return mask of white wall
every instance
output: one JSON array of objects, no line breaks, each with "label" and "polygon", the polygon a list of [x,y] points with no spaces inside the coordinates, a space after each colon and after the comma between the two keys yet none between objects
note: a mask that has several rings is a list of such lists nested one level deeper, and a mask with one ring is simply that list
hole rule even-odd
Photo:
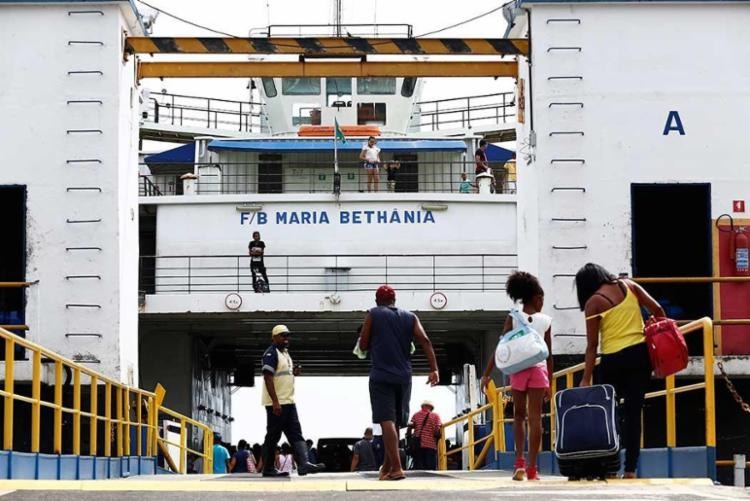
[{"label": "white wall", "polygon": [[[579,310],[553,310],[553,305],[563,308],[577,306],[571,277],[552,278],[554,274],[572,274],[587,261],[599,262],[614,273],[631,273],[631,229],[630,184],[638,183],[711,182],[712,217],[732,210],[732,200],[745,199],[750,188],[747,153],[750,66],[740,62],[750,60],[746,29],[750,20],[750,4],[690,3],[531,4],[533,96],[527,83],[527,125],[519,127],[519,142],[528,138],[531,100],[537,145],[530,165],[519,153],[519,233],[534,232],[519,243],[521,266],[539,273],[547,293],[547,307],[555,319],[552,329],[558,334],[584,335],[584,322]],[[584,337],[557,336],[554,349],[559,353],[582,353]],[[685,133],[662,134],[670,111],[679,111]],[[552,159],[583,158],[586,164],[553,164]],[[586,223],[552,223],[551,218],[587,218]],[[588,245],[586,250],[552,250],[553,245],[569,246]],[[585,193],[569,191],[550,192],[555,187],[584,187]],[[585,106],[549,106],[554,102],[582,102]],[[558,131],[582,131],[585,135],[549,135]],[[580,19],[580,23],[547,22],[551,19]],[[581,47],[580,51],[549,49],[555,47]],[[580,76],[584,79],[551,79],[560,76]]]},{"label": "white wall", "polygon": [[[0,89],[0,145],[6,157],[0,172],[0,184],[27,185],[27,279],[40,281],[29,290],[26,314],[29,338],[70,358],[92,361],[95,368],[122,381],[137,382],[137,121],[137,94],[133,90],[134,61],[122,62],[122,30],[133,33],[134,17],[128,2],[110,3],[90,2],[48,5],[0,4],[0,64],[3,68]],[[101,309],[66,307],[66,304],[99,304]],[[101,247],[101,251],[65,251],[70,247]],[[72,275],[99,275],[101,279],[65,279]],[[68,224],[66,220],[102,220],[97,223]],[[98,334],[102,337],[65,337],[71,333]],[[74,133],[74,129],[98,129],[103,133]],[[102,163],[68,163],[79,159],[98,159]],[[79,187],[97,187],[102,191],[67,191]],[[68,41],[94,41],[100,44],[70,45]],[[68,74],[68,71],[99,71],[103,74]],[[97,103],[67,103],[76,100],[101,100]],[[98,11],[102,13],[75,14],[79,11]]]}]

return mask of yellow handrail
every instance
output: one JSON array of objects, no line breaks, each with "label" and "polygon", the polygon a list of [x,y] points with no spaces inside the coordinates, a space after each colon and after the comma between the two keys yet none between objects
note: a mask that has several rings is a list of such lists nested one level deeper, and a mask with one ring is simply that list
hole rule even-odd
[{"label": "yellow handrail", "polygon": [[[476,441],[473,434],[473,417],[490,409],[492,414],[494,444],[496,452],[505,452],[505,423],[513,420],[504,418],[504,405],[503,394],[509,387],[496,389],[494,383],[490,382],[487,393],[489,403],[467,414],[446,422],[441,429],[441,442],[438,449],[438,468],[446,471],[448,456],[469,448],[470,454],[469,469],[473,470],[481,466],[490,444],[486,436]],[[673,447],[677,446],[676,421],[676,394],[704,389],[705,401],[705,446],[716,447],[716,428],[714,374],[714,356],[713,321],[706,317],[680,326],[680,331],[684,334],[701,331],[703,336],[704,368],[704,382],[677,386],[674,375],[665,378],[665,389],[645,394],[647,398],[666,397],[666,447]],[[469,431],[468,444],[457,447],[448,451],[445,447],[446,428],[459,423],[467,423]],[[576,374],[584,370],[585,364],[581,363],[555,372],[550,381],[553,395],[559,388],[558,379],[565,378],[565,388],[573,387]],[[554,399],[550,404],[551,442],[553,447],[557,435]],[[475,445],[485,442],[485,447],[479,457],[474,456]],[[601,359],[596,358],[597,365]]]},{"label": "yellow handrail", "polygon": [[[72,442],[69,453],[79,455],[83,453],[81,446],[82,417],[87,420],[89,428],[89,454],[96,457],[99,453],[97,428],[99,421],[104,423],[103,456],[109,458],[112,454],[111,430],[114,423],[115,430],[116,456],[130,456],[132,450],[130,440],[131,429],[137,430],[135,452],[139,456],[143,454],[143,428],[147,434],[145,452],[150,457],[157,454],[157,441],[166,442],[166,436],[159,437],[159,414],[165,414],[180,422],[183,436],[180,443],[181,456],[185,456],[190,451],[203,459],[203,473],[212,472],[212,429],[208,426],[162,406],[165,390],[158,384],[156,393],[124,384],[56,353],[0,327],[0,337],[5,343],[5,379],[0,396],[4,401],[3,424],[3,450],[14,450],[14,402],[24,402],[31,405],[31,424],[29,428],[31,452],[38,453],[40,449],[41,407],[53,409],[53,451],[57,454],[63,454],[63,414],[69,414],[72,420]],[[31,352],[30,362],[32,371],[31,396],[15,393],[16,349],[20,347]],[[41,398],[42,359],[54,364],[54,394],[52,403]],[[187,426],[197,427],[202,433],[203,451],[197,452],[187,447]],[[72,376],[72,407],[63,406],[64,371],[67,367]],[[89,406],[88,411],[82,409],[82,375],[88,377]],[[103,386],[104,399],[103,414],[100,409],[98,394],[100,386]],[[186,474],[187,468],[186,459],[180,462],[178,471]],[[115,395],[115,413],[112,417],[113,391]],[[31,283],[18,283],[12,285],[19,287],[31,285]],[[146,418],[144,423],[143,408],[146,403]],[[0,287],[9,287],[9,283],[0,283]]]}]

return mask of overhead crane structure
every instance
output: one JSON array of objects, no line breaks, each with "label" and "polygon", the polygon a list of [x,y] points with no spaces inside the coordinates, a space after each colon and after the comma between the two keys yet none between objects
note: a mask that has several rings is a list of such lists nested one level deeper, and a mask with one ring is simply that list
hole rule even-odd
[{"label": "overhead crane structure", "polygon": [[[204,60],[138,61],[138,78],[195,78],[300,77],[341,77],[346,76],[371,77],[517,77],[517,61],[509,61],[502,58],[530,55],[529,39],[479,38],[375,38],[346,37],[264,38],[235,38],[131,37],[126,40],[125,55],[201,55],[224,56],[239,55],[299,56],[298,61],[220,61]],[[370,61],[368,56],[397,56],[397,61]],[[451,56],[451,60],[429,60],[435,57]],[[498,59],[487,60],[488,56]]]}]

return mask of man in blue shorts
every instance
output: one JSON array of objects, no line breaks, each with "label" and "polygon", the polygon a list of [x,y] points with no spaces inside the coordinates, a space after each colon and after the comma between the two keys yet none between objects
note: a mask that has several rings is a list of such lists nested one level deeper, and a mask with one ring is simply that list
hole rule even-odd
[{"label": "man in blue shorts", "polygon": [[369,386],[371,404],[374,423],[379,423],[382,429],[385,452],[383,465],[380,472],[380,480],[402,480],[405,476],[399,454],[399,429],[406,426],[408,422],[412,372],[410,355],[412,339],[420,343],[427,357],[430,368],[428,384],[435,386],[439,381],[437,362],[432,345],[416,315],[410,312],[395,307],[396,295],[394,289],[387,285],[382,285],[376,292],[376,307],[370,310],[365,319],[359,344],[362,350],[369,350],[372,363]]}]

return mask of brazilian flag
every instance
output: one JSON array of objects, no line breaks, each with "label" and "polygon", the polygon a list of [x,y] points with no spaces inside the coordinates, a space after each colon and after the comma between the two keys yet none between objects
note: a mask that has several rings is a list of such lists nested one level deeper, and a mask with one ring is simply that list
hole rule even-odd
[{"label": "brazilian flag", "polygon": [[335,119],[335,128],[334,126],[335,134],[335,139],[344,143],[346,142],[346,139],[338,123],[337,119]]}]

